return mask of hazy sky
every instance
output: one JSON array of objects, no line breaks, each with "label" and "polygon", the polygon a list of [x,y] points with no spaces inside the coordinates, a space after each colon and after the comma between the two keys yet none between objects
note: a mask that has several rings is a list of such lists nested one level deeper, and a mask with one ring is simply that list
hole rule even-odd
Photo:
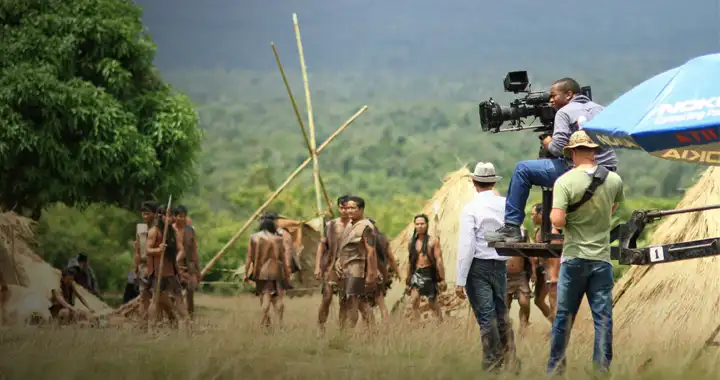
[{"label": "hazy sky", "polygon": [[415,70],[463,70],[489,62],[500,64],[528,61],[551,63],[563,55],[582,64],[591,64],[601,56],[634,55],[681,61],[697,55],[720,50],[720,16],[717,0],[657,0],[649,1],[605,0],[600,2],[516,0],[497,2],[470,0],[264,0],[142,0],[135,2],[144,8],[144,20],[159,47],[157,61],[161,68],[217,67],[263,69],[275,67],[269,45],[272,40],[282,49],[295,49],[292,12],[298,13],[305,52],[313,58],[311,69],[369,68]]}]

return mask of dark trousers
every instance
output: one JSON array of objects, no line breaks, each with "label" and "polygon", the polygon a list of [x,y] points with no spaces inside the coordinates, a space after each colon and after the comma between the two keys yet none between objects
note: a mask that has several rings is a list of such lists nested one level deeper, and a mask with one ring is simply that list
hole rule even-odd
[{"label": "dark trousers", "polygon": [[507,278],[505,261],[474,259],[471,265],[466,283],[465,289],[470,303],[480,329],[483,352],[483,369],[490,370],[502,367],[505,363],[505,359],[514,359],[515,354],[513,330],[510,321],[506,302],[507,294]]},{"label": "dark trousers", "polygon": [[558,301],[557,312],[552,328],[550,350],[550,355],[547,366],[547,374],[564,373],[566,365],[565,352],[574,320],[581,304],[583,296],[587,296],[589,305],[593,316],[595,334],[593,354],[593,361],[596,369],[600,372],[607,372],[613,356],[612,345],[612,331],[613,327],[612,304],[613,276],[611,264],[606,262],[574,258],[560,264],[560,269],[558,287]]}]

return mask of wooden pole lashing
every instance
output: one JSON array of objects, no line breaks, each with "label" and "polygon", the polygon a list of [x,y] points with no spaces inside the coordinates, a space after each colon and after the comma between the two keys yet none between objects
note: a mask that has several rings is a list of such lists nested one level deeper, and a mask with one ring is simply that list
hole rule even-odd
[{"label": "wooden pole lashing", "polygon": [[[312,105],[306,66],[305,62],[298,21],[297,14],[293,13],[293,21],[297,44],[305,92],[308,123],[310,138],[311,150],[313,166],[313,176],[315,187],[317,212],[320,217],[322,214],[322,209],[321,188],[319,178],[319,163],[317,155],[316,146],[315,129]],[[324,232],[322,228],[320,230],[320,237],[324,239]]]},{"label": "wooden pole lashing", "polygon": [[[292,172],[273,194],[271,194],[264,204],[259,207],[251,216],[248,220],[231,238],[211,260],[209,261],[201,272],[201,279],[207,272],[224,253],[247,229],[250,225],[265,209],[272,201],[276,199],[279,195],[300,172],[311,162],[312,158],[307,158],[296,170]],[[365,105],[351,117],[322,144],[317,149],[318,154],[322,152],[327,146],[331,142],[343,131],[363,113],[369,108]]]},{"label": "wooden pole lashing", "polygon": [[[295,114],[297,119],[310,156],[313,154],[312,146],[309,139],[305,128],[304,123],[297,104],[291,89],[278,53],[274,43],[270,43],[281,75],[287,91]],[[329,197],[323,180],[321,175],[319,173],[318,176],[322,191],[326,201],[330,215],[334,218],[333,205]]]}]

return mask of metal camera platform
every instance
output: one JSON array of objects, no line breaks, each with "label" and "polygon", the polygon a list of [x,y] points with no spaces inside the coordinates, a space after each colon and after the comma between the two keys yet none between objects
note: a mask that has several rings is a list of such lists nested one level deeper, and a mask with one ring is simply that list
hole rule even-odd
[{"label": "metal camera platform", "polygon": [[[618,247],[611,247],[611,258],[623,265],[649,265],[714,256],[720,254],[720,237],[684,242],[638,248],[637,241],[647,225],[663,217],[678,214],[720,209],[720,204],[701,207],[671,210],[635,210],[627,222],[617,226],[611,231],[609,239],[611,243],[619,241]],[[556,241],[563,240],[563,235],[553,234],[550,219],[550,213],[552,205],[552,189],[543,188],[542,197],[542,214],[541,237],[540,242],[534,243],[522,242],[514,243],[504,242],[488,243],[502,256],[513,256],[549,258],[557,258],[561,257],[563,246]]]}]

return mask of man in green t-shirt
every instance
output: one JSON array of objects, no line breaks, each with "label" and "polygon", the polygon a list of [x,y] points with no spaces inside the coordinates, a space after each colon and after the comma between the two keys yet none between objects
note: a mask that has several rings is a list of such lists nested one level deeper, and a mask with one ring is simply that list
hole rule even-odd
[{"label": "man in green t-shirt", "polygon": [[572,135],[564,151],[573,161],[573,168],[561,176],[555,183],[553,191],[553,203],[550,218],[554,226],[564,230],[564,242],[559,275],[557,312],[552,329],[550,355],[547,367],[548,374],[565,371],[565,351],[573,321],[578,311],[583,295],[587,296],[594,320],[595,334],[593,361],[598,371],[607,372],[612,358],[612,301],[613,279],[609,238],[613,213],[624,198],[622,179],[615,172],[609,171],[603,183],[598,186],[591,198],[572,211],[570,206],[579,202],[583,197],[599,167],[594,160],[598,147],[584,131],[580,130]]}]

